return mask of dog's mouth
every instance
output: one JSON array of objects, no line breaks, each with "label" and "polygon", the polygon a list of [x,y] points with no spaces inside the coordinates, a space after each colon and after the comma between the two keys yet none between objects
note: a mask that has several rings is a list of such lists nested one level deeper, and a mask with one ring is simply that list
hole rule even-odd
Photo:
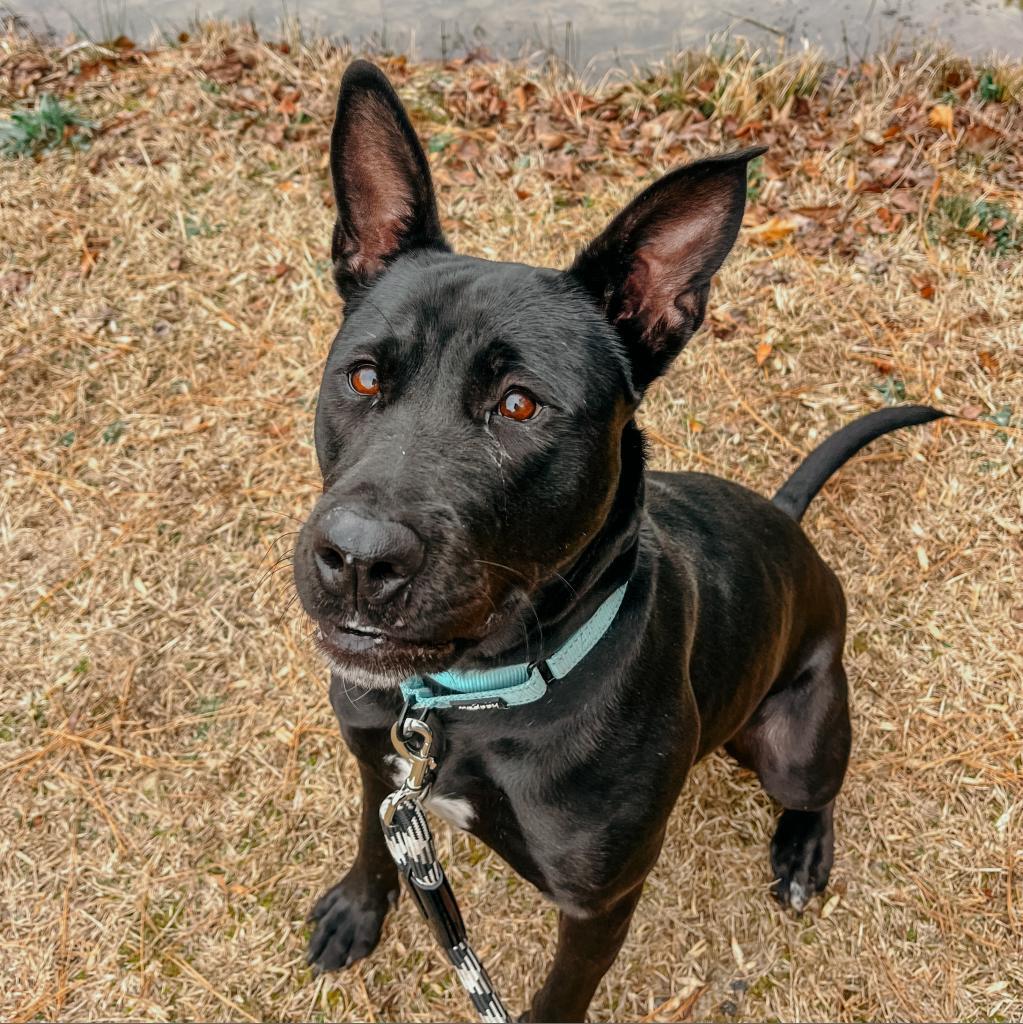
[{"label": "dog's mouth", "polygon": [[317,646],[332,660],[343,665],[354,662],[359,665],[404,663],[410,665],[422,663],[433,664],[453,653],[458,642],[454,640],[437,641],[406,635],[359,622],[329,623],[321,621],[318,625]]},{"label": "dog's mouth", "polygon": [[[476,617],[471,607],[465,608],[457,623],[438,623],[435,630],[422,622],[418,631],[401,620],[385,624],[370,623],[363,615],[315,616],[314,644],[333,669],[365,685],[388,688],[405,679],[446,670],[477,651],[490,658],[486,645],[495,632],[501,633],[508,614],[493,607],[490,600],[490,613]],[[513,612],[509,620],[518,623],[518,616]]]}]

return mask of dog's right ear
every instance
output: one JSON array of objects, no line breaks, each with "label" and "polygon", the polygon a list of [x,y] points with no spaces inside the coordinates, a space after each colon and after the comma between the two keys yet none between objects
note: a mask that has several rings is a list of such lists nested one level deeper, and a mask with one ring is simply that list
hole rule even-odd
[{"label": "dog's right ear", "polygon": [[372,64],[362,60],[351,63],[342,79],[331,140],[330,162],[337,212],[332,244],[334,275],[339,292],[347,300],[379,276],[394,259],[405,253],[421,248],[448,249],[442,235],[428,162],[402,103],[384,74]]}]

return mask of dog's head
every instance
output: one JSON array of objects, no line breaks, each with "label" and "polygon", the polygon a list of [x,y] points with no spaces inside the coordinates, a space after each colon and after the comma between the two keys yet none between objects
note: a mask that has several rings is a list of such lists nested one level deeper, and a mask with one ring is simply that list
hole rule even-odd
[{"label": "dog's head", "polygon": [[316,413],[316,448],[325,487],[295,546],[295,576],[302,605],[319,626],[319,643],[335,665],[357,684],[386,686],[412,674],[484,662],[521,642],[539,593],[558,580],[567,599],[596,537],[607,534],[625,479],[623,449],[637,436],[631,421],[643,392],[666,368],[704,319],[710,281],[735,240],[744,208],[747,163],[758,149],[700,161],[670,173],[641,194],[563,272],[454,255],[443,239],[427,160],[399,99],[381,72],[365,61],[351,64],[342,82],[329,154],[338,214],[331,247],[337,286],[346,303],[346,317],[328,356]]}]

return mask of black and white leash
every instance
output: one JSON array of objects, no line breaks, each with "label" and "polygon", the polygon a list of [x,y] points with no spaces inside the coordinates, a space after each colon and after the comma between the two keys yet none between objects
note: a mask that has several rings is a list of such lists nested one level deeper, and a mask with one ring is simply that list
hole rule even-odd
[{"label": "black and white leash", "polygon": [[402,876],[410,893],[449,960],[482,1021],[488,1024],[504,1024],[512,1019],[496,992],[487,972],[469,944],[463,920],[456,900],[436,854],[432,833],[422,806],[437,768],[436,758],[430,754],[434,743],[433,732],[425,721],[410,716],[408,703],[390,732],[396,753],[410,763],[409,773],[400,787],[382,802],[380,814],[386,845]]}]

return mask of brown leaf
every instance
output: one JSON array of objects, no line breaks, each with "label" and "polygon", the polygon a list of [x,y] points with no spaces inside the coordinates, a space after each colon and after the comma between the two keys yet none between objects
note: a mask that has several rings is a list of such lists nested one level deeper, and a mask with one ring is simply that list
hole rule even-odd
[{"label": "brown leaf", "polygon": [[891,197],[891,203],[892,207],[901,212],[907,214],[915,214],[919,212],[919,201],[915,196],[904,190],[898,190],[893,193]]},{"label": "brown leaf", "polygon": [[995,148],[1005,137],[1004,133],[990,126],[974,122],[965,132],[964,145],[968,151],[978,153],[985,153]]},{"label": "brown leaf", "polygon": [[820,224],[830,224],[836,221],[841,208],[837,205],[807,206],[792,209],[793,213],[810,218]]},{"label": "brown leaf", "polygon": [[19,270],[10,270],[0,275],[0,294],[14,295],[26,289],[33,278],[32,272]]},{"label": "brown leaf", "polygon": [[876,216],[870,222],[870,227],[875,233],[882,234],[893,232],[897,230],[901,225],[903,218],[902,214],[894,211],[888,207],[882,207],[877,210]]},{"label": "brown leaf", "polygon": [[524,112],[528,109],[531,97],[538,91],[538,87],[532,82],[528,82],[517,85],[513,92],[516,104],[519,110]]},{"label": "brown leaf", "polygon": [[561,148],[567,140],[567,136],[563,133],[555,131],[544,131],[537,134],[537,140],[544,149],[551,151]]},{"label": "brown leaf", "polygon": [[997,358],[991,351],[983,350],[978,353],[978,359],[983,370],[990,376],[995,376],[999,369],[999,363]]},{"label": "brown leaf", "polygon": [[910,278],[919,295],[923,298],[928,300],[932,299],[935,293],[935,287],[933,281],[925,275],[911,274]]},{"label": "brown leaf", "polygon": [[798,229],[799,224],[794,218],[783,215],[774,215],[762,224],[748,229],[746,234],[754,240],[766,244],[772,244],[790,236]]},{"label": "brown leaf", "polygon": [[930,109],[928,116],[928,120],[931,125],[948,135],[952,135],[954,128],[953,122],[954,114],[953,108],[947,104],[937,104]]},{"label": "brown leaf", "polygon": [[578,166],[573,156],[568,154],[561,154],[545,160],[544,173],[551,177],[571,181],[579,176]]},{"label": "brown leaf", "polygon": [[296,90],[291,90],[282,97],[277,107],[277,111],[288,117],[292,116],[298,111],[298,101],[301,95],[300,91]]}]

